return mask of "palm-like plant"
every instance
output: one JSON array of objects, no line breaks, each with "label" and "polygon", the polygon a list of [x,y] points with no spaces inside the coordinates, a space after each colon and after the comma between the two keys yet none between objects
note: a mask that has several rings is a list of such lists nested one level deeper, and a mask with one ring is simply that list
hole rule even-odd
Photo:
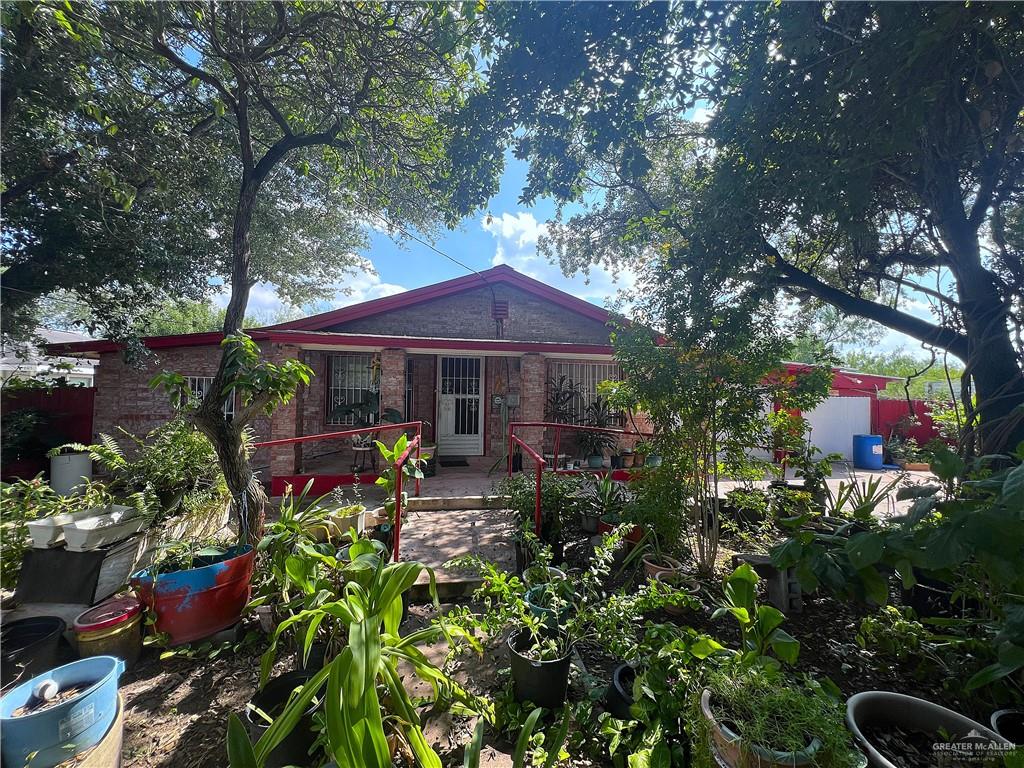
[{"label": "palm-like plant", "polygon": [[[345,584],[334,598],[298,613],[281,622],[264,657],[261,682],[265,681],[273,661],[277,639],[292,627],[305,627],[303,652],[306,657],[321,622],[338,619],[347,627],[348,645],[289,700],[288,704],[254,745],[250,742],[240,719],[232,713],[228,727],[228,751],[230,768],[262,768],[268,755],[290,732],[326,683],[323,705],[325,728],[325,750],[339,768],[383,768],[393,765],[388,739],[389,735],[410,752],[419,767],[440,768],[442,761],[426,740],[418,712],[402,682],[398,666],[404,663],[432,687],[434,704],[461,714],[480,714],[488,709],[486,702],[468,693],[428,659],[416,646],[446,637],[453,643],[456,635],[478,649],[478,642],[457,627],[442,620],[404,637],[398,635],[402,614],[402,596],[425,570],[429,574],[431,595],[437,601],[433,572],[421,564],[409,562],[386,564],[367,540],[362,540],[350,547],[351,562],[341,568]],[[387,703],[384,707],[379,692],[384,692]]]}]

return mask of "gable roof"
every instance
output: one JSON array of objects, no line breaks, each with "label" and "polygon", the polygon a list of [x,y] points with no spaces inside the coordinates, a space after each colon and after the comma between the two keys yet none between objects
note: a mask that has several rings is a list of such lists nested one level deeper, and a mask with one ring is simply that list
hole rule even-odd
[{"label": "gable roof", "polygon": [[481,272],[406,291],[401,293],[266,327],[267,330],[295,330],[314,331],[323,330],[342,323],[405,308],[436,299],[500,284],[509,285],[544,299],[582,316],[604,323],[609,322],[610,314],[607,310],[527,276],[506,265],[499,265]]}]

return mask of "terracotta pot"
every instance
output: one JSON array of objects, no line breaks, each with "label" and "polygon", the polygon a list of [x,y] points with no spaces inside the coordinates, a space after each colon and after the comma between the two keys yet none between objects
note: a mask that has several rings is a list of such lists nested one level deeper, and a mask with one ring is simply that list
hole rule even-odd
[{"label": "terracotta pot", "polygon": [[622,454],[621,459],[623,468],[632,468],[634,465],[635,455],[631,453],[627,454]]},{"label": "terracotta pot", "polygon": [[[697,581],[688,577],[681,571],[663,571],[655,574],[654,579],[663,584],[685,592],[691,595],[696,595],[699,591],[699,585]],[[686,607],[671,605],[666,605],[664,609],[668,614],[675,616],[683,616],[690,610]]]},{"label": "terracotta pot", "polygon": [[796,752],[781,752],[764,748],[756,744],[747,743],[724,722],[717,721],[710,707],[711,691],[704,689],[700,702],[702,715],[708,722],[710,729],[710,746],[713,760],[725,768],[789,768],[814,765],[816,752],[821,748],[821,741],[813,736],[806,748]]},{"label": "terracotta pot", "polygon": [[656,555],[643,555],[642,561],[645,574],[648,579],[653,579],[662,573],[681,571],[683,567],[681,562],[673,558],[662,555],[660,561],[656,560]]}]

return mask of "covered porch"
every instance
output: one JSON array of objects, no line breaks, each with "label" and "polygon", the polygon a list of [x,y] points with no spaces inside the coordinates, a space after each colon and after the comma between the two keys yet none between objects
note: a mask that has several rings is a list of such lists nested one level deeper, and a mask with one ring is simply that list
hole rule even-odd
[{"label": "covered porch", "polygon": [[[613,366],[610,349],[602,345],[520,341],[501,339],[448,339],[359,335],[333,332],[295,334],[295,343],[276,345],[275,357],[301,360],[314,371],[310,383],[273,416],[270,432],[271,440],[330,434],[358,427],[380,426],[380,433],[363,441],[327,438],[271,448],[265,479],[312,474],[356,477],[376,472],[373,438],[391,444],[398,436],[388,423],[421,421],[425,451],[456,467],[490,467],[505,455],[509,422],[543,420],[549,379],[559,370],[587,370],[590,390]],[[537,448],[543,447],[541,435],[537,435]]]}]

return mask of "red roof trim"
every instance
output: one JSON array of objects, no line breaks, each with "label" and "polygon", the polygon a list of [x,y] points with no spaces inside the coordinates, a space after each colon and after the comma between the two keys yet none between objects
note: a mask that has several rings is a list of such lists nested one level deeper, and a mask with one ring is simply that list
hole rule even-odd
[{"label": "red roof trim", "polygon": [[[247,331],[254,340],[291,344],[307,344],[367,347],[392,347],[410,349],[438,349],[460,351],[546,352],[564,354],[610,355],[613,351],[611,345],[503,340],[452,339],[366,335],[267,329]],[[219,332],[143,338],[144,345],[151,349],[175,347],[207,346],[219,344],[223,337]],[[50,354],[117,352],[124,346],[108,340],[90,340],[90,341],[47,345]]]},{"label": "red roof trim", "polygon": [[390,296],[368,301],[300,319],[268,327],[269,330],[321,330],[337,324],[404,308],[435,299],[484,287],[490,284],[505,283],[545,299],[576,313],[603,323],[609,322],[609,312],[595,305],[522,274],[507,265],[498,265],[488,270],[426,286]]}]

